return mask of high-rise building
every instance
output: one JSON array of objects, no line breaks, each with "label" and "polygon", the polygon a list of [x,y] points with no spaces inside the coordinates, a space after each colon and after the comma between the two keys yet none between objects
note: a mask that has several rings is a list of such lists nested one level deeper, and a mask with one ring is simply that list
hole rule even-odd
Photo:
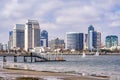
[{"label": "high-rise building", "polygon": [[4,44],[0,43],[0,50],[3,50],[3,45]]},{"label": "high-rise building", "polygon": [[10,31],[9,34],[9,38],[8,45],[8,49],[12,49],[13,47],[13,31]]},{"label": "high-rise building", "polygon": [[106,36],[106,42],[105,40],[106,44],[106,48],[110,48],[114,46],[118,46],[118,37],[114,35],[108,35],[110,36]]},{"label": "high-rise building", "polygon": [[88,28],[88,50],[93,50],[94,45],[93,47],[94,44],[92,44],[96,41],[93,42],[94,36],[95,35],[94,30],[94,28],[91,24]]},{"label": "high-rise building", "polygon": [[24,49],[24,31],[25,25],[23,24],[17,24],[14,26],[13,33],[13,47],[16,48]]},{"label": "high-rise building", "polygon": [[42,30],[44,31],[41,31],[40,42],[40,46],[43,47],[48,47],[48,32],[46,30]]},{"label": "high-rise building", "polygon": [[99,32],[97,32],[97,49],[100,50],[101,46],[101,33]]},{"label": "high-rise building", "polygon": [[88,34],[85,34],[84,37],[84,48],[85,50],[88,49]]},{"label": "high-rise building", "polygon": [[96,31],[94,31],[94,28],[91,24],[88,28],[88,50],[95,50],[100,49],[101,45],[101,33]]},{"label": "high-rise building", "polygon": [[40,29],[39,22],[36,20],[28,20],[26,24],[25,25],[25,50],[28,51],[30,50],[28,49],[32,49],[36,47],[40,47]]},{"label": "high-rise building", "polygon": [[54,39],[50,41],[49,42],[49,47],[52,49],[50,50],[60,49],[64,49],[65,47],[65,45],[64,40],[57,38],[55,39]]},{"label": "high-rise building", "polygon": [[92,42],[93,46],[93,49],[97,49],[97,31],[94,31],[93,34],[93,38],[92,36],[93,44]]},{"label": "high-rise building", "polygon": [[78,50],[83,50],[84,46],[84,37],[83,33],[74,32],[70,32],[65,34],[67,35],[66,38],[66,49],[71,49],[69,50],[73,49]]}]

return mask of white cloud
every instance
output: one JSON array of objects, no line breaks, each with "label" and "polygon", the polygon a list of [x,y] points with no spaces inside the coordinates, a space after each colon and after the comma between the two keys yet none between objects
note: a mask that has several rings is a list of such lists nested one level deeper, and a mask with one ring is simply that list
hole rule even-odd
[{"label": "white cloud", "polygon": [[51,30],[57,29],[57,26],[55,24],[51,23],[41,23],[40,25],[42,29],[46,29]]},{"label": "white cloud", "polygon": [[120,21],[112,21],[114,22],[110,23],[110,27],[120,27]]},{"label": "white cloud", "polygon": [[99,15],[99,14],[96,9],[90,6],[86,6],[80,7],[76,6],[76,7],[65,8],[61,10],[60,10],[55,14],[57,15],[56,18],[56,22],[62,24],[75,24],[86,23],[94,21],[96,21],[100,20]]},{"label": "white cloud", "polygon": [[[52,15],[50,16],[54,15],[54,11],[55,11],[63,5],[63,2],[59,0],[49,0],[45,1],[42,1],[44,2],[39,5],[35,5],[37,6],[34,8],[36,12],[33,13],[34,17],[39,17],[41,20],[42,22],[42,18],[44,21],[44,17],[45,17],[50,14]],[[38,4],[39,4],[39,3],[38,2]],[[48,22],[49,22],[49,21],[48,20]]]},{"label": "white cloud", "polygon": [[[2,14],[6,17],[7,17],[11,16],[12,12],[14,15],[14,11],[17,10],[18,5],[17,0],[11,0],[11,2],[6,4],[4,8],[4,10]],[[18,7],[18,9],[19,9],[19,8]]]},{"label": "white cloud", "polygon": [[[26,19],[37,19],[40,23],[41,28],[44,29],[48,30],[50,34],[48,34],[52,37],[54,37],[58,35],[66,35],[63,33],[66,33],[68,31],[74,31],[87,32],[87,29],[90,24],[94,24],[92,25],[95,26],[95,29],[102,32],[103,36],[105,31],[111,27],[115,27],[113,28],[120,27],[120,8],[120,0],[80,0],[5,0],[0,3],[1,5],[2,2],[2,7],[0,7],[1,12],[0,15],[0,22],[1,26],[0,28],[3,28],[4,26],[4,30],[5,34],[8,34],[9,29],[12,29],[13,25],[17,23],[25,23]],[[60,31],[60,33],[58,34],[54,34],[57,33]],[[0,38],[3,38],[1,35]]]},{"label": "white cloud", "polygon": [[31,9],[33,2],[29,1],[29,4],[28,2],[24,3],[19,3],[18,1],[20,0],[11,0],[10,2],[6,2],[3,8],[4,8],[1,14],[3,14],[1,15],[7,18],[19,18],[26,15],[23,15],[30,9]]}]

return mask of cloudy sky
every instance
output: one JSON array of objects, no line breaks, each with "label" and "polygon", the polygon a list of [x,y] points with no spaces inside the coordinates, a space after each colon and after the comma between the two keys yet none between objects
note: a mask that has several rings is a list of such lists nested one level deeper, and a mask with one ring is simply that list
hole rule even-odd
[{"label": "cloudy sky", "polygon": [[47,30],[49,33],[49,39],[52,39],[58,37],[65,39],[65,36],[66,32],[78,32],[87,33],[87,30],[89,25],[93,25],[94,26],[96,31],[100,31],[102,34],[102,42],[104,42],[105,36],[110,34],[111,35],[118,35],[119,38],[120,36],[120,0],[0,0],[0,42],[5,42],[5,44],[8,40],[8,35],[9,31],[13,29],[14,24],[20,23],[24,24],[25,23],[27,19],[34,19],[39,21],[41,28]]}]

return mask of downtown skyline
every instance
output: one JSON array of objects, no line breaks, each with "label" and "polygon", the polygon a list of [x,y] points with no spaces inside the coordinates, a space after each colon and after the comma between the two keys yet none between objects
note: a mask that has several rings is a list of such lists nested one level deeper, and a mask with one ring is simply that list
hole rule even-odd
[{"label": "downtown skyline", "polygon": [[101,32],[102,40],[102,42],[105,42],[105,37],[108,35],[118,35],[116,36],[120,37],[120,31],[119,33],[120,27],[120,22],[119,24],[120,19],[119,14],[120,16],[120,1],[118,0],[108,0],[110,1],[100,0],[78,0],[74,1],[74,0],[34,0],[27,1],[29,0],[2,0],[0,4],[0,11],[1,9],[0,18],[1,16],[0,22],[1,26],[0,33],[1,31],[0,38],[1,38],[0,41],[1,42],[7,43],[8,39],[8,32],[13,29],[14,25],[18,23],[23,24],[24,24],[27,19],[31,19],[38,20],[41,28],[42,30],[44,29],[48,31],[49,33],[49,40],[58,37],[65,39],[65,36],[66,32],[74,32],[87,33],[87,30],[89,25],[93,25],[97,31]]}]

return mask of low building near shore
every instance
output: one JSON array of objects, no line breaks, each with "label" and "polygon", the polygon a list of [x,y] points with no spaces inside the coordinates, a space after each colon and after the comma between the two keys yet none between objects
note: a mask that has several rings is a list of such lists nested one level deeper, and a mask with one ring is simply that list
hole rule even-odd
[{"label": "low building near shore", "polygon": [[120,46],[113,46],[109,49],[112,51],[116,50],[120,50]]},{"label": "low building near shore", "polygon": [[53,51],[57,49],[63,49],[61,50],[65,49],[65,43],[63,39],[55,38],[57,39],[54,39],[50,41],[49,42],[49,46],[52,52]]},{"label": "low building near shore", "polygon": [[45,51],[44,48],[40,47],[35,47],[35,48],[28,50],[31,52],[40,53]]},{"label": "low building near shore", "polygon": [[41,53],[45,53],[50,52],[50,48],[49,47],[45,48],[47,47],[36,47],[34,48],[29,50],[29,52]]}]

